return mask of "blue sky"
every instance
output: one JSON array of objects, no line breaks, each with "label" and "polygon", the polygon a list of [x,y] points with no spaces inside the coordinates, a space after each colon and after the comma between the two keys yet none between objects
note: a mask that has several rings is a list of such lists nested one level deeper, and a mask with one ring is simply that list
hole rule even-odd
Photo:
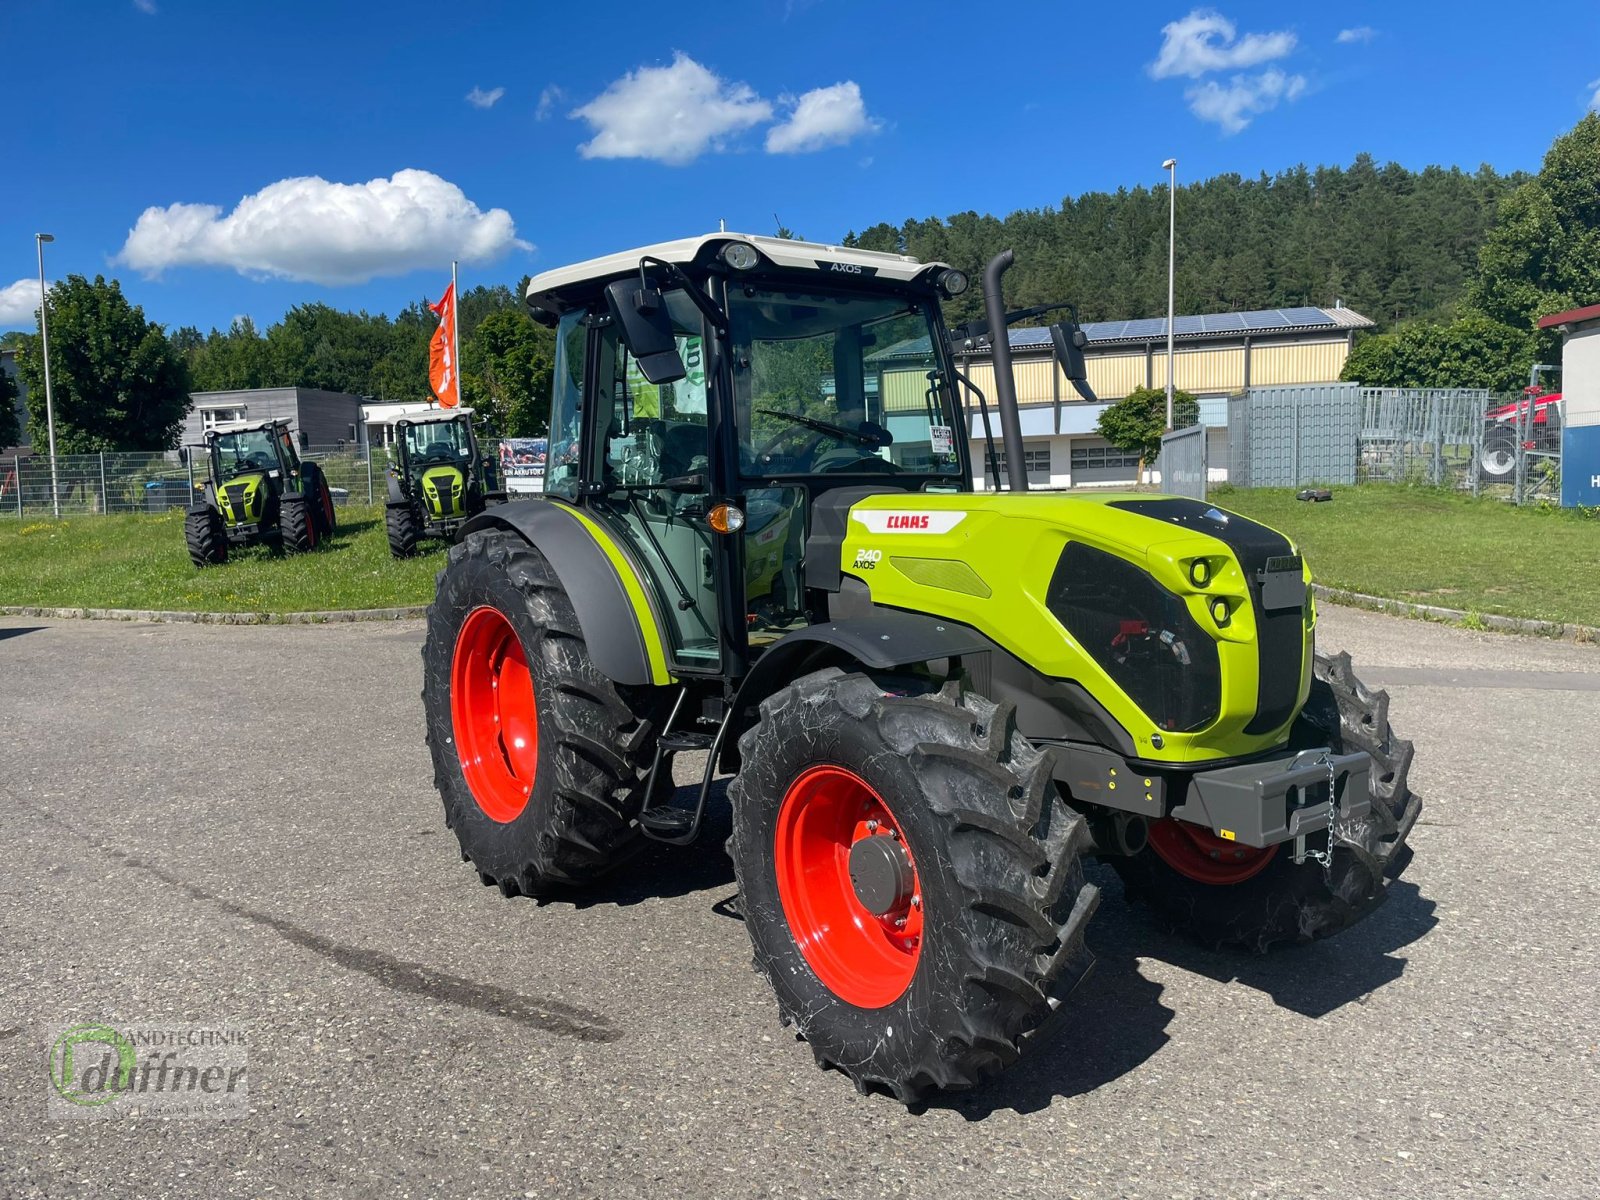
[{"label": "blue sky", "polygon": [[462,283],[499,282],[598,253],[717,227],[771,233],[775,215],[810,239],[827,241],[882,220],[1056,205],[1067,194],[1160,182],[1162,158],[1177,155],[1181,180],[1349,160],[1361,150],[1414,167],[1437,163],[1535,169],[1548,143],[1600,100],[1600,4],[1570,0],[1520,7],[1475,2],[1292,6],[1279,3],[990,5],[813,0],[750,0],[742,4],[416,3],[220,3],[215,0],[2,0],[0,42],[13,87],[0,198],[0,328],[32,324],[35,230],[53,231],[46,272],[113,273],[153,320],[209,328],[246,313],[263,326],[303,300],[385,312],[442,289],[451,256],[463,257]]}]

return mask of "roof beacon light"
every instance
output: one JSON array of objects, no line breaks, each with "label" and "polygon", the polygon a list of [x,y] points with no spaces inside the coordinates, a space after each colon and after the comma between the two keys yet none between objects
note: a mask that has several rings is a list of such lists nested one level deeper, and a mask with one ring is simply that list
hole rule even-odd
[{"label": "roof beacon light", "polygon": [[745,242],[733,241],[724,246],[720,253],[721,258],[730,267],[739,271],[747,271],[756,266],[760,258],[754,247]]},{"label": "roof beacon light", "polygon": [[937,284],[946,297],[952,298],[966,291],[969,285],[969,278],[966,273],[955,269],[946,269],[937,276]]}]

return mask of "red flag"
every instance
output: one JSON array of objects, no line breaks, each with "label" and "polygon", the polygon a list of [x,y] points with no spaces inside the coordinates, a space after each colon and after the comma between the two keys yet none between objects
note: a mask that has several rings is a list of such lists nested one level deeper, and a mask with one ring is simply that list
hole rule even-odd
[{"label": "red flag", "polygon": [[460,402],[458,366],[456,361],[457,323],[455,286],[452,282],[439,303],[429,307],[440,319],[440,323],[432,337],[430,345],[430,383],[442,406],[455,408]]}]

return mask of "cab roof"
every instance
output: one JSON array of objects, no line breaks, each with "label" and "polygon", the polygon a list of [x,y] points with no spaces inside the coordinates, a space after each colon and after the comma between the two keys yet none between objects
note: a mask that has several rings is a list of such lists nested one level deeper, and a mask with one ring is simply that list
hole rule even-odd
[{"label": "cab roof", "polygon": [[268,430],[281,426],[286,427],[290,424],[286,418],[253,420],[245,419],[219,422],[204,431],[208,435],[214,434],[218,435]]},{"label": "cab roof", "polygon": [[402,424],[425,424],[452,421],[464,416],[469,418],[475,413],[471,407],[456,407],[425,411],[409,414],[403,414],[394,419],[395,426]]},{"label": "cab roof", "polygon": [[636,272],[644,255],[681,265],[708,262],[729,242],[744,242],[756,248],[763,260],[758,266],[825,272],[851,267],[866,268],[864,274],[905,283],[948,265],[940,262],[925,263],[910,256],[833,245],[729,232],[716,232],[673,240],[606,255],[541,273],[529,280],[525,300],[538,307],[557,312],[564,308],[560,294]]}]

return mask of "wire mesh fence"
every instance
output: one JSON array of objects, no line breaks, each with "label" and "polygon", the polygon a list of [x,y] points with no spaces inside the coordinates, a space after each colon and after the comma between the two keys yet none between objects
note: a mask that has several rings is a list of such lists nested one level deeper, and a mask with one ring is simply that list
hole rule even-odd
[{"label": "wire mesh fence", "polygon": [[[0,519],[54,515],[84,515],[156,513],[189,507],[197,496],[197,485],[203,484],[208,470],[203,455],[189,457],[170,452],[57,455],[53,467],[47,454],[0,458]],[[364,444],[306,448],[300,457],[317,463],[325,473],[337,505],[382,503],[387,495],[386,474],[393,460],[393,448]],[[494,478],[502,459],[499,439],[484,439],[479,445]]]},{"label": "wire mesh fence", "polygon": [[1198,500],[1205,500],[1208,471],[1207,456],[1207,430],[1205,426],[1198,424],[1163,435],[1158,462],[1161,489],[1164,494],[1183,496]]},{"label": "wire mesh fence", "polygon": [[1353,383],[1299,387],[1256,388],[1228,399],[1229,482],[1241,487],[1296,487],[1310,485],[1383,483],[1429,485],[1506,498],[1517,503],[1546,502],[1559,494],[1561,407],[1558,399],[1542,400],[1536,395],[1497,395],[1481,389],[1425,389],[1365,388]]}]

